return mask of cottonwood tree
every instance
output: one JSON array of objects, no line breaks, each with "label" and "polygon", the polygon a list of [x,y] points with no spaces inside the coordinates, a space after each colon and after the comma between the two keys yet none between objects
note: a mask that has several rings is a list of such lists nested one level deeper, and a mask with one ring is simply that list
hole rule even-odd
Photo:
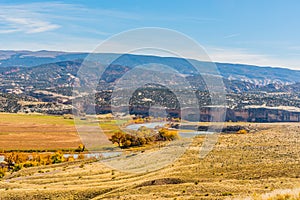
[{"label": "cottonwood tree", "polygon": [[109,140],[114,144],[115,143],[117,143],[120,148],[122,145],[126,140],[125,134],[123,132],[119,131],[118,131],[114,133]]}]

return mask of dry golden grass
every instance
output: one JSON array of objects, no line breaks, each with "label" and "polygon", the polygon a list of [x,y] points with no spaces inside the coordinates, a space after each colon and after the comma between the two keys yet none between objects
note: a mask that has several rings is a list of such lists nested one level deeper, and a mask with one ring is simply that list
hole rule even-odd
[{"label": "dry golden grass", "polygon": [[[234,134],[220,135],[218,142],[213,150],[204,159],[199,159],[199,148],[203,141],[203,137],[196,138],[185,154],[170,165],[156,171],[142,174],[132,174],[110,169],[100,162],[79,161],[48,166],[25,169],[13,174],[7,174],[0,183],[0,199],[142,199],[245,199],[265,199],[260,195],[283,189],[300,188],[300,151],[299,147],[300,135],[300,129],[298,124],[289,123],[283,124],[250,124],[257,130],[247,134]],[[288,199],[279,197],[273,199]]]},{"label": "dry golden grass", "polygon": [[254,195],[254,200],[299,200],[300,198],[300,188],[295,188],[297,189],[280,189],[260,195]]},{"label": "dry golden grass", "polygon": [[76,148],[80,144],[80,140],[77,133],[75,129],[73,120],[68,119],[64,119],[63,117],[56,116],[34,115],[16,114],[0,113],[0,150],[32,150],[63,149]]}]

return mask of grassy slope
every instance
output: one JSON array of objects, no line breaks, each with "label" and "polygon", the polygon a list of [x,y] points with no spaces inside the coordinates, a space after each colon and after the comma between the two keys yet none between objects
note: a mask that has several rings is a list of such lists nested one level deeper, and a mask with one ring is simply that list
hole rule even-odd
[{"label": "grassy slope", "polygon": [[300,130],[297,124],[262,124],[256,125],[260,131],[251,134],[241,135],[221,135],[217,144],[212,152],[203,159],[198,159],[198,149],[204,138],[196,138],[191,148],[179,159],[173,164],[155,172],[144,174],[130,174],[112,170],[99,162],[86,163],[83,167],[80,162],[62,164],[21,170],[15,174],[7,176],[0,183],[0,199],[40,199],[44,198],[55,199],[152,199],[211,199],[242,198],[256,194],[268,193],[276,189],[295,188],[300,187],[300,151],[299,146]]}]

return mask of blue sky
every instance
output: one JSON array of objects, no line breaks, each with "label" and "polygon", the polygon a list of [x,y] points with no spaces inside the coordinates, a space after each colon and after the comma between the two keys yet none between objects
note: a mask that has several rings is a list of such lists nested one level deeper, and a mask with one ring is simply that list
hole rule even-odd
[{"label": "blue sky", "polygon": [[300,69],[300,2],[296,0],[283,1],[275,0],[247,0],[243,1],[233,0],[204,1],[200,0],[188,1],[168,0],[164,1],[160,0],[145,1],[137,0],[118,1],[100,0],[46,1],[12,1],[0,0],[0,49],[29,50],[37,50],[92,51],[104,40],[120,32],[135,28],[148,27],[162,27],[176,30],[191,37],[204,47],[213,61],[252,64],[267,66],[277,66]]}]

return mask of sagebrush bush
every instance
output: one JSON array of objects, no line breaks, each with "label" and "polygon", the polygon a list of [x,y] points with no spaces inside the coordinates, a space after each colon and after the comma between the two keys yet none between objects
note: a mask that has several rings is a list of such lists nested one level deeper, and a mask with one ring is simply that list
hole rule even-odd
[{"label": "sagebrush bush", "polygon": [[237,134],[247,134],[249,132],[247,130],[243,129],[242,129],[238,131],[237,130]]}]

